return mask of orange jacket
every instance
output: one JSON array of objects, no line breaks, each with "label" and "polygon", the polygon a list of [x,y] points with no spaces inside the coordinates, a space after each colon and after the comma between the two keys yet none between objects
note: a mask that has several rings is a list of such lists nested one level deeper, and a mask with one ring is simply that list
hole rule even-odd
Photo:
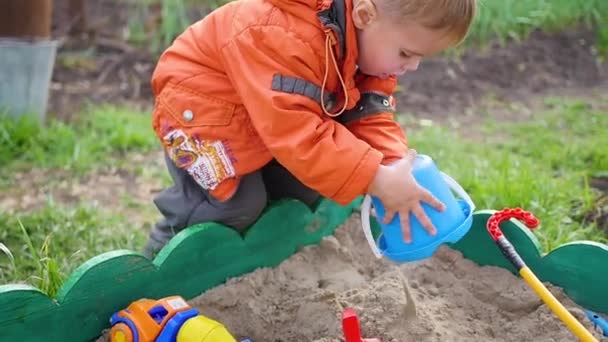
[{"label": "orange jacket", "polygon": [[152,85],[156,99],[152,125],[177,166],[186,169],[202,187],[220,200],[226,200],[234,194],[241,176],[259,169],[274,158],[306,185],[338,203],[346,204],[366,191],[380,163],[388,163],[404,156],[406,151],[406,138],[400,126],[393,120],[394,104],[391,95],[396,85],[395,78],[384,80],[356,73],[357,50],[356,31],[351,19],[352,0],[238,0],[225,5],[190,27],[163,53],[153,74]]}]

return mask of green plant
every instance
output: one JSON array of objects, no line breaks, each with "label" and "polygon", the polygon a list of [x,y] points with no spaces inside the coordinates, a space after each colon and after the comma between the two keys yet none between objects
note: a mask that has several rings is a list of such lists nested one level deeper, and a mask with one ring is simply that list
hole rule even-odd
[{"label": "green plant", "polygon": [[576,240],[585,239],[607,242],[607,236],[597,228],[595,223],[578,219],[595,206],[599,196],[588,184],[588,178],[597,173],[608,170],[608,131],[608,113],[593,109],[584,102],[559,99],[547,99],[552,108],[534,114],[534,120],[521,123],[510,123],[493,121],[479,122],[479,126],[485,127],[485,135],[483,143],[461,137],[439,126],[423,127],[418,130],[408,129],[410,145],[422,153],[427,153],[437,160],[439,166],[459,180],[470,193],[479,208],[500,209],[504,207],[522,207],[533,212],[542,220],[543,227],[536,232],[544,250],[551,250],[560,244]]},{"label": "green plant", "polygon": [[[600,62],[603,62],[608,55],[608,26],[600,26],[597,30],[597,40],[596,44],[600,58]],[[608,16],[604,16],[604,20],[608,20]]]},{"label": "green plant", "polygon": [[30,236],[20,220],[18,220],[19,227],[20,227],[30,252],[36,265],[37,273],[31,277],[36,280],[36,286],[44,292],[52,296],[54,296],[63,283],[63,276],[60,272],[56,262],[50,254],[50,247],[51,235],[49,235],[45,238],[39,251],[36,249]]},{"label": "green plant", "polygon": [[4,243],[0,242],[0,251],[1,251],[8,257],[13,270],[17,269],[16,268],[15,259],[11,251],[10,250]]},{"label": "green plant", "polygon": [[[479,5],[479,10],[471,30],[470,36],[465,45],[484,45],[495,39],[504,44],[509,39],[521,40],[525,38],[536,29],[551,30],[556,30],[581,23],[590,26],[597,26],[601,28],[608,14],[608,2],[601,0],[480,0]],[[140,0],[131,15],[134,19],[129,21],[127,40],[140,45],[148,43],[153,53],[161,53],[186,27],[216,8],[232,0]],[[152,17],[157,22],[147,28],[145,24]]]},{"label": "green plant", "polygon": [[608,12],[608,2],[601,0],[481,0],[479,4],[479,10],[466,45],[484,45],[495,39],[504,44],[509,39],[520,40],[524,39],[533,31],[539,29],[551,31],[583,23],[589,27],[594,26],[602,27]]},{"label": "green plant", "polygon": [[52,294],[61,286],[65,275],[72,271],[74,267],[95,255],[115,249],[139,250],[143,244],[145,232],[137,227],[130,227],[123,218],[84,204],[71,208],[62,207],[50,201],[42,208],[30,213],[16,214],[0,213],[0,248],[7,256],[8,261],[0,259],[0,283],[29,282],[42,289],[45,293]]},{"label": "green plant", "polygon": [[130,151],[148,151],[159,145],[152,130],[148,115],[110,106],[103,106],[89,109],[74,122],[69,124],[57,120],[51,119],[46,125],[42,125],[32,117],[24,116],[17,119],[5,116],[0,116],[0,163],[4,164],[0,175],[5,177],[16,169],[29,168],[33,166],[44,168],[59,168],[81,172],[89,170],[102,163],[112,162],[110,157]]}]

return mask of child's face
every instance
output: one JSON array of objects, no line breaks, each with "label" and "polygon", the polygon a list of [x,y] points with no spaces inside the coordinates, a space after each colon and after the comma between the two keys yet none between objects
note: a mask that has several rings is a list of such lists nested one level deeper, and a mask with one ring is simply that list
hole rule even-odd
[{"label": "child's face", "polygon": [[377,12],[365,18],[365,9],[363,13],[363,18],[357,18],[357,7],[355,3],[354,22],[358,29],[358,42],[359,54],[357,63],[361,71],[366,74],[383,78],[393,75],[402,75],[409,71],[415,71],[423,57],[432,55],[447,48],[451,43],[450,36],[443,30],[432,30],[413,22],[405,24],[395,24],[391,19],[379,17]]}]

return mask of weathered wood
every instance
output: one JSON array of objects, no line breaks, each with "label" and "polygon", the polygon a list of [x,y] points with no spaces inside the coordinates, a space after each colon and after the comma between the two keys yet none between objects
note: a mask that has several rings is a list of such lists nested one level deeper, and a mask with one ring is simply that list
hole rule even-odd
[{"label": "weathered wood", "polygon": [[52,9],[52,0],[3,0],[1,5],[0,14],[0,37],[25,38],[49,38],[51,35]]},{"label": "weathered wood", "polygon": [[54,331],[57,326],[63,326],[64,329],[67,328],[66,324],[61,322],[61,318],[59,306],[45,294],[34,288],[26,285],[4,285],[0,287],[0,341],[50,341],[55,339],[48,338],[54,335]]}]

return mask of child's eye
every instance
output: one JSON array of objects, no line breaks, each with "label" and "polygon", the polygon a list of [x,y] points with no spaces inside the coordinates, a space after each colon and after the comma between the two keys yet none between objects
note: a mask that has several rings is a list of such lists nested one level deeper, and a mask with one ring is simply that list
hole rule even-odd
[{"label": "child's eye", "polygon": [[409,54],[404,51],[400,51],[400,57],[405,58],[409,58],[410,56]]}]

